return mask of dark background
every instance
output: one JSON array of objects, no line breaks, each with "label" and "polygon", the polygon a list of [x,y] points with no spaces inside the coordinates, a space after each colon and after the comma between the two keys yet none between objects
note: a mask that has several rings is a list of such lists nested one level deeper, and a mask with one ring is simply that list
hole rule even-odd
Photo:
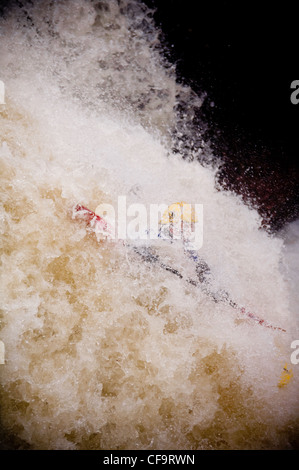
[{"label": "dark background", "polygon": [[190,85],[197,93],[207,92],[208,97],[201,111],[201,116],[208,124],[209,129],[206,137],[211,139],[214,152],[223,160],[223,167],[218,176],[219,183],[241,194],[245,200],[256,205],[262,216],[264,224],[275,230],[299,216],[298,184],[299,136],[299,105],[293,105],[290,100],[292,81],[299,80],[299,2],[236,1],[180,0],[145,0],[146,4],[156,9],[154,17],[163,32],[161,39],[167,50],[166,54],[169,60],[176,64],[178,80]]}]

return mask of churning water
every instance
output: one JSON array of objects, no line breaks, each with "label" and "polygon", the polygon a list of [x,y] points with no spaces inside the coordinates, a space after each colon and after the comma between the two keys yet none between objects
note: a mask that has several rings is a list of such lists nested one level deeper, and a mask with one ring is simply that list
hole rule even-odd
[{"label": "churning water", "polygon": [[[0,164],[1,168],[1,340],[5,345],[5,364],[0,365],[2,441],[6,447],[43,449],[240,449],[295,448],[299,432],[298,365],[290,364],[291,342],[298,338],[296,290],[298,249],[298,224],[293,224],[285,234],[273,236],[260,229],[260,218],[255,210],[243,204],[239,196],[215,189],[215,166],[201,164],[203,155],[210,162],[212,154],[205,143],[190,148],[189,160],[171,150],[202,137],[192,126],[193,112],[202,102],[189,88],[177,84],[174,70],[163,58],[159,50],[159,34],[146,7],[137,1],[45,1],[9,9],[0,24],[0,78],[5,84],[5,107],[0,112],[1,130]],[[129,248],[117,243],[98,243],[93,233],[70,215],[74,204],[81,203],[93,210],[101,203],[117,204],[118,195],[126,195],[128,203],[172,203],[177,201],[204,204],[203,241],[200,255],[210,267],[213,292],[224,290],[234,302],[271,324],[287,330],[272,330],[243,315],[226,302],[215,302],[207,290],[186,282],[155,263],[145,262]],[[166,246],[164,259],[178,271],[187,269],[186,255],[176,245]],[[283,366],[293,369],[293,378],[283,387],[278,386]]]}]

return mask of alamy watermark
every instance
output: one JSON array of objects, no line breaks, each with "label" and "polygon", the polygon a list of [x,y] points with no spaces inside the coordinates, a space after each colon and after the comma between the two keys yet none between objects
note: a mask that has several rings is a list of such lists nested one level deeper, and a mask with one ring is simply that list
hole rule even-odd
[{"label": "alamy watermark", "polygon": [[5,364],[5,346],[3,342],[3,341],[0,340],[0,364]]},{"label": "alamy watermark", "polygon": [[291,348],[296,350],[291,354],[291,355],[290,359],[292,364],[296,365],[299,364],[299,340],[294,340],[291,344]]},{"label": "alamy watermark", "polygon": [[5,105],[5,86],[3,82],[3,81],[0,80],[0,105]]},{"label": "alamy watermark", "polygon": [[[94,213],[95,217],[91,219],[91,225],[98,238],[103,238],[107,240],[168,240],[172,242],[176,240],[182,240],[185,250],[198,250],[202,247],[203,241],[203,204],[191,204],[184,202],[177,202],[170,205],[164,204],[148,204],[147,206],[141,203],[134,203],[127,206],[126,196],[118,196],[117,212],[113,205],[104,203],[98,205]],[[83,216],[89,210],[83,207],[76,209],[77,214],[81,212]]]},{"label": "alamy watermark", "polygon": [[290,96],[291,103],[295,105],[299,104],[299,80],[293,80],[290,87],[293,91]]}]

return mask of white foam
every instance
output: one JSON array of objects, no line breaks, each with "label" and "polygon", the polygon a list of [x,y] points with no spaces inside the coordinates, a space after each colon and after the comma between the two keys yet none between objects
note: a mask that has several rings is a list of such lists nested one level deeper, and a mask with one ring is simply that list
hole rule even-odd
[{"label": "white foam", "polygon": [[[55,4],[43,1],[27,8],[34,28],[17,9],[2,23],[0,69],[6,89],[6,112],[1,115],[1,157],[2,183],[1,230],[3,235],[2,260],[2,293],[3,325],[0,338],[6,346],[6,365],[1,367],[3,417],[4,428],[34,448],[226,448],[279,448],[292,445],[292,437],[286,427],[295,425],[298,406],[298,373],[286,388],[277,388],[283,365],[289,362],[291,341],[294,337],[295,302],[291,300],[292,271],[288,279],[281,267],[284,245],[282,237],[271,237],[259,229],[260,219],[256,211],[244,206],[239,197],[216,190],[214,184],[215,170],[203,167],[196,161],[189,163],[171,152],[171,132],[176,124],[175,104],[178,96],[192,107],[200,105],[191,91],[176,84],[174,72],[167,67],[157,51],[157,33],[147,9],[136,2],[108,2],[100,11],[94,2],[79,1]],[[72,220],[70,212],[74,204],[80,202],[94,210],[102,202],[116,204],[118,195],[126,195],[128,202],[171,203],[183,200],[204,205],[204,243],[200,253],[213,272],[212,288],[225,290],[235,302],[272,324],[287,329],[287,334],[267,329],[246,317],[237,319],[239,313],[227,304],[214,302],[208,294],[154,265],[149,265],[119,244],[99,245],[85,226]],[[164,250],[167,262],[179,270],[187,269],[185,255]]]}]

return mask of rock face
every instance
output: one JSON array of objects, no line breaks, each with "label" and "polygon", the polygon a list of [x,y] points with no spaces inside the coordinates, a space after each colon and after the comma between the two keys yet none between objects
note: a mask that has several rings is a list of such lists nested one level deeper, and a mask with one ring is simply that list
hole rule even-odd
[{"label": "rock face", "polygon": [[280,229],[285,223],[299,217],[298,187],[299,177],[298,165],[299,151],[298,127],[299,121],[299,106],[291,103],[291,82],[297,79],[295,68],[296,46],[295,36],[297,15],[295,11],[290,15],[286,8],[275,6],[262,11],[260,4],[254,2],[217,2],[216,7],[213,2],[191,2],[186,4],[182,1],[146,0],[147,4],[156,8],[154,18],[161,27],[170,61],[175,62],[179,79],[188,84],[198,93],[207,92],[207,98],[201,112],[200,119],[207,123],[206,139],[210,140],[215,154],[223,163],[219,176],[219,184],[242,195],[244,199],[257,207],[263,219],[263,223],[270,231]]}]

